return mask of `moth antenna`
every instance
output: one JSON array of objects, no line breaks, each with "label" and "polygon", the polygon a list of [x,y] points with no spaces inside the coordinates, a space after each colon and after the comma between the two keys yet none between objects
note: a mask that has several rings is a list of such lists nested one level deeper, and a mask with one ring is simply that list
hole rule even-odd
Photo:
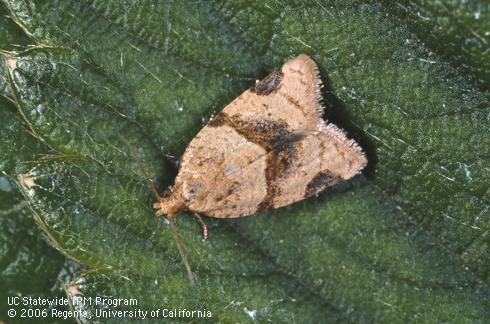
[{"label": "moth antenna", "polygon": [[[189,264],[185,251],[183,243],[177,231],[173,215],[167,215],[173,237],[177,245],[178,249],[180,255],[188,276],[188,278],[192,286],[194,283],[194,277]],[[134,148],[123,136],[119,136],[120,140],[127,146],[129,150],[131,155],[137,162],[141,171],[144,175],[153,193],[159,202],[163,199],[158,192],[152,181],[141,160],[137,154]],[[207,228],[206,230],[206,237],[207,235]]]},{"label": "moth antenna", "polygon": [[130,152],[130,154],[137,163],[141,171],[145,177],[152,191],[156,198],[160,201],[162,197],[161,197],[156,188],[154,184],[144,166],[143,163],[137,154],[135,149],[123,136],[119,135],[120,140],[127,146]]},{"label": "moth antenna", "polygon": [[185,252],[183,243],[179,235],[178,234],[174,220],[172,215],[168,215],[167,218],[169,222],[171,229],[172,234],[177,244],[178,250],[185,268],[187,272],[188,278],[192,286],[193,284],[194,286],[194,277],[187,259]]},{"label": "moth antenna", "polygon": [[201,231],[202,241],[204,241],[206,240],[208,236],[208,232],[207,227],[205,223],[199,214],[195,213],[193,213],[194,218],[200,227]]}]

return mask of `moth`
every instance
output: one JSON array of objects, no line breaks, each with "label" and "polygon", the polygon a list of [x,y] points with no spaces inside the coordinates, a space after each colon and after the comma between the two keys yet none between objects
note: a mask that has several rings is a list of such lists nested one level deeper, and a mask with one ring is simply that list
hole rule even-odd
[{"label": "moth", "polygon": [[[228,218],[248,216],[264,210],[282,207],[318,194],[326,188],[348,179],[359,173],[367,165],[367,160],[360,147],[336,126],[322,119],[323,108],[321,94],[322,84],[315,61],[303,54],[285,63],[279,71],[274,71],[235,99],[209,121],[192,140],[183,154],[179,170],[170,194],[159,198],[153,206],[157,216],[166,215],[170,221],[177,212],[185,210],[215,218]],[[204,223],[198,218],[203,230],[204,239],[207,234]]]}]

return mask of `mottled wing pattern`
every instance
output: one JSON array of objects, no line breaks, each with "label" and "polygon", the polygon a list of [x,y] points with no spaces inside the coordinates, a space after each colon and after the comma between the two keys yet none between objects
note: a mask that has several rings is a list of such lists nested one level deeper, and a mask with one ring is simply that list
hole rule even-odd
[{"label": "mottled wing pattern", "polygon": [[318,193],[327,187],[354,176],[366,163],[366,159],[360,148],[353,141],[346,138],[343,132],[333,125],[326,125],[321,118],[320,90],[321,84],[315,63],[306,55],[301,55],[283,65],[280,71],[275,71],[238,97],[211,120],[191,142],[185,151],[173,191],[180,194],[189,210],[220,218],[246,216],[262,210],[284,206]]},{"label": "mottled wing pattern", "polygon": [[326,126],[322,123],[319,127],[319,131],[311,134],[298,143],[302,153],[294,160],[293,164],[287,172],[277,179],[274,184],[279,192],[274,198],[270,207],[278,208],[317,194],[326,188],[348,179],[355,175],[366,165],[367,161],[361,150],[354,141],[347,139],[342,131],[332,124]]},{"label": "mottled wing pattern", "polygon": [[[188,209],[197,212],[216,217],[234,217],[251,214],[256,211],[255,205],[250,202],[259,201],[266,195],[266,184],[264,174],[266,166],[266,152],[263,148],[249,141],[229,126],[214,127],[208,125],[201,130],[188,146],[182,158],[180,171],[173,189],[180,192]],[[241,169],[246,166],[245,170]]]},{"label": "mottled wing pattern", "polygon": [[[287,122],[290,131],[297,132],[304,130],[314,130],[321,116],[323,109],[320,102],[322,86],[315,63],[307,55],[302,55],[284,64],[279,72],[273,72],[257,84],[251,89],[246,91],[223,109],[222,113],[229,117],[251,123],[262,120],[280,122]],[[257,88],[267,88],[266,92],[253,90]]]}]

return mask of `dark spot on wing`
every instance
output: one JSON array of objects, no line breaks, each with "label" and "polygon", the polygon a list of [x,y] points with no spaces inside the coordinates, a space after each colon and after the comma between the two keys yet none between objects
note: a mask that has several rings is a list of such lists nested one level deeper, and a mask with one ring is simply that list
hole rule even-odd
[{"label": "dark spot on wing", "polygon": [[305,197],[309,197],[317,194],[324,190],[324,189],[328,187],[336,184],[343,180],[339,177],[323,172],[319,172],[308,184],[305,191]]},{"label": "dark spot on wing", "polygon": [[264,78],[256,83],[250,90],[258,95],[268,95],[273,92],[274,92],[279,88],[280,84],[283,74],[281,71],[278,71],[274,70],[274,71]]},{"label": "dark spot on wing", "polygon": [[221,126],[225,123],[227,116],[222,112],[219,113],[211,117],[207,125],[213,127],[217,127]]}]

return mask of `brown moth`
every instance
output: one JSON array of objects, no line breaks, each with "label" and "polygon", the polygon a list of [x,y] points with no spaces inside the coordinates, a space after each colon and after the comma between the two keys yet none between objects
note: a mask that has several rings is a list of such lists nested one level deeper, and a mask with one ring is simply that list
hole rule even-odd
[{"label": "brown moth", "polygon": [[332,124],[326,124],[322,117],[321,92],[322,85],[315,62],[305,54],[284,63],[280,71],[275,71],[244,92],[211,119],[208,123],[193,139],[184,152],[176,179],[170,195],[159,198],[154,205],[157,217],[166,214],[170,221],[176,213],[183,210],[218,218],[227,218],[247,216],[263,210],[285,206],[317,194],[328,187],[352,177],[361,171],[368,161],[361,149],[354,141],[347,138],[344,132]]}]

